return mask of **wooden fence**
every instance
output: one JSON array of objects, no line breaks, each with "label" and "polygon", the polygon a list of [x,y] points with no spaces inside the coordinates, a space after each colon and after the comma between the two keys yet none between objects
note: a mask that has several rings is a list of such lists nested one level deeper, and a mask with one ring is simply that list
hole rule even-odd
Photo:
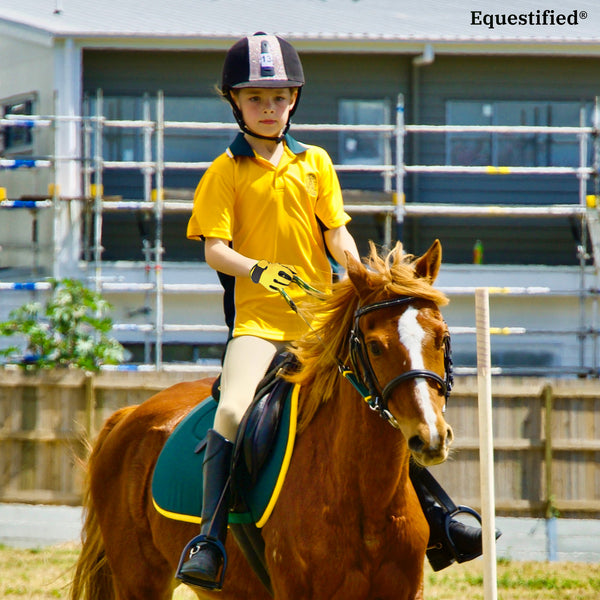
[{"label": "wooden fence", "polygon": [[[551,516],[598,518],[600,514],[600,382],[587,380],[547,380],[523,378],[500,378],[492,380],[494,447],[494,476],[496,513],[505,516]],[[431,470],[458,503],[480,508],[479,448],[477,379],[473,378],[459,378],[448,407],[447,416],[455,432],[454,457]]]},{"label": "wooden fence", "polygon": [[[600,382],[588,380],[546,380],[526,378],[494,378],[493,383],[493,412],[496,508],[500,516],[544,516],[557,513],[562,516],[600,518]],[[78,505],[81,499],[82,471],[80,463],[87,453],[86,440],[94,437],[110,414],[122,406],[139,403],[161,389],[194,376],[189,373],[153,373],[119,372],[88,376],[79,372],[30,374],[0,369],[0,502],[16,502]],[[431,470],[457,503],[479,508],[479,449],[476,378],[458,376],[446,415],[456,434],[451,459]]]},{"label": "wooden fence", "polygon": [[17,502],[80,505],[84,471],[81,462],[87,455],[90,440],[94,439],[107,417],[120,407],[141,403],[155,393],[179,381],[190,379],[190,373],[168,373],[110,372],[91,376],[78,371],[54,371],[33,374],[0,369],[0,502]]}]

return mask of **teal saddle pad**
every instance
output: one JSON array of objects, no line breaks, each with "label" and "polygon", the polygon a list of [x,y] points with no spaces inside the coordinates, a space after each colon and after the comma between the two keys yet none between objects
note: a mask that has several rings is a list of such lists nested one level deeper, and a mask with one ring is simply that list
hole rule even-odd
[{"label": "teal saddle pad", "polygon": [[[177,426],[167,440],[155,467],[152,483],[152,495],[155,508],[167,518],[199,524],[202,504],[202,477],[205,448],[204,440],[207,432],[213,425],[217,402],[210,396],[193,409]],[[295,440],[299,386],[293,386],[286,396],[280,422],[272,448],[259,473],[255,484],[251,485],[246,481],[239,483],[234,481],[235,490],[241,497],[246,505],[242,512],[231,511],[229,521],[233,523],[254,523],[261,528],[270,515],[277,499],[287,472]]]}]

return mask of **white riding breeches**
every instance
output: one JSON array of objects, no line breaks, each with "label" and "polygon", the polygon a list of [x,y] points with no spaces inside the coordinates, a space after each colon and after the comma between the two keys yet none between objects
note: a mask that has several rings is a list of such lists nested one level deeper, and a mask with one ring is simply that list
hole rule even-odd
[{"label": "white riding breeches", "polygon": [[255,391],[275,355],[286,347],[287,342],[280,342],[252,336],[239,336],[230,340],[227,346],[221,377],[221,392],[214,423],[214,429],[230,441],[234,441],[242,418],[253,399]]}]

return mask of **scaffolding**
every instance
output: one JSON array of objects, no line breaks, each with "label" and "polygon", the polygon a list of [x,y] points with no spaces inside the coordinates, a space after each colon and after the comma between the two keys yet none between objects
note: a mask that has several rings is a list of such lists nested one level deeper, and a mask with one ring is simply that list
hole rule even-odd
[{"label": "scaffolding", "polygon": [[[491,291],[501,296],[569,294],[580,298],[580,327],[575,331],[541,330],[519,327],[493,328],[492,333],[498,335],[576,335],[580,343],[579,366],[572,370],[580,375],[598,376],[598,295],[600,291],[600,233],[598,176],[600,160],[600,143],[597,101],[593,126],[562,127],[406,125],[404,121],[404,99],[399,95],[395,124],[373,125],[294,125],[294,131],[375,133],[384,137],[386,149],[384,165],[334,165],[338,172],[376,173],[381,175],[384,201],[346,205],[350,214],[372,214],[384,217],[384,245],[391,246],[394,235],[401,236],[403,224],[408,217],[440,216],[453,217],[576,217],[581,221],[584,237],[579,251],[580,289],[558,291],[543,287],[511,288]],[[90,209],[93,246],[82,248],[82,255],[90,266],[90,284],[99,292],[144,293],[148,303],[153,296],[153,318],[145,323],[117,323],[114,330],[122,332],[138,331],[145,336],[145,368],[164,369],[168,367],[163,360],[163,337],[166,332],[227,333],[227,327],[215,323],[193,324],[164,323],[164,294],[219,294],[223,290],[216,284],[164,283],[163,216],[168,213],[190,213],[191,203],[165,198],[164,172],[172,169],[202,171],[209,166],[208,162],[169,162],[164,159],[165,132],[169,130],[217,131],[234,130],[238,127],[232,123],[167,121],[164,117],[164,96],[159,92],[154,100],[145,96],[143,120],[112,120],[103,115],[103,92],[97,91],[94,115],[73,117],[53,116],[34,116],[0,119],[0,126],[59,127],[66,122],[77,122],[82,138],[82,157],[49,156],[38,159],[0,159],[0,169],[53,169],[55,176],[62,160],[79,161],[82,175],[82,196],[69,199]],[[406,165],[404,157],[407,136],[452,132],[482,132],[515,135],[526,133],[578,136],[580,161],[577,167],[515,167],[424,165]],[[523,174],[534,176],[561,175],[578,178],[579,183],[579,200],[577,204],[533,206],[483,206],[407,203],[404,194],[406,175],[416,173],[449,173],[498,175]],[[146,281],[142,283],[107,281],[104,275],[102,237],[104,213],[121,211],[142,211],[153,215],[155,228],[153,244],[144,239],[144,248]],[[106,132],[118,128],[139,129],[143,138],[143,160],[106,160],[103,154],[103,142]],[[142,173],[144,200],[117,200],[103,197],[103,177],[106,170],[134,169]],[[35,223],[39,211],[53,209],[56,216],[62,199],[58,194],[58,185],[54,185],[53,197],[36,201],[15,200],[0,202],[0,212],[9,209],[28,209]],[[43,291],[50,286],[44,281],[18,282],[0,282],[0,290]],[[594,285],[588,286],[585,279],[589,257],[586,252],[588,234],[592,250]],[[449,295],[473,295],[474,287],[442,289]],[[459,335],[474,335],[474,328],[456,327],[452,332]],[[592,361],[587,365],[585,349],[587,339],[592,341]],[[593,165],[586,164],[590,140],[593,144]],[[155,119],[150,118],[150,101],[155,102]],[[150,344],[155,348],[154,364],[150,365]],[[594,194],[587,193],[589,179],[594,183]],[[591,318],[587,314],[587,302],[592,299]],[[58,249],[55,235],[54,265]]]}]

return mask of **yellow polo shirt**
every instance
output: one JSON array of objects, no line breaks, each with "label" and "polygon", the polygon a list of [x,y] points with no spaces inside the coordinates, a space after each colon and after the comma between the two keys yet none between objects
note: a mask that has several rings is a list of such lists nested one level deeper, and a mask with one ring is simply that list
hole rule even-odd
[{"label": "yellow polo shirt", "polygon": [[[350,218],[344,211],[340,185],[329,156],[322,148],[301,144],[288,135],[285,139],[283,156],[277,166],[257,155],[242,134],[238,135],[227,151],[216,159],[201,179],[195,193],[193,210],[187,229],[187,238],[194,239],[213,237],[228,240],[236,251],[249,258],[294,266],[301,278],[318,288],[325,288],[331,281],[331,267],[327,257],[321,225],[327,230],[347,224]],[[233,336],[252,335],[279,341],[297,339],[307,327],[287,305],[279,293],[271,292],[247,278],[235,278],[235,320]],[[295,301],[304,294],[294,283],[286,289]]]}]

